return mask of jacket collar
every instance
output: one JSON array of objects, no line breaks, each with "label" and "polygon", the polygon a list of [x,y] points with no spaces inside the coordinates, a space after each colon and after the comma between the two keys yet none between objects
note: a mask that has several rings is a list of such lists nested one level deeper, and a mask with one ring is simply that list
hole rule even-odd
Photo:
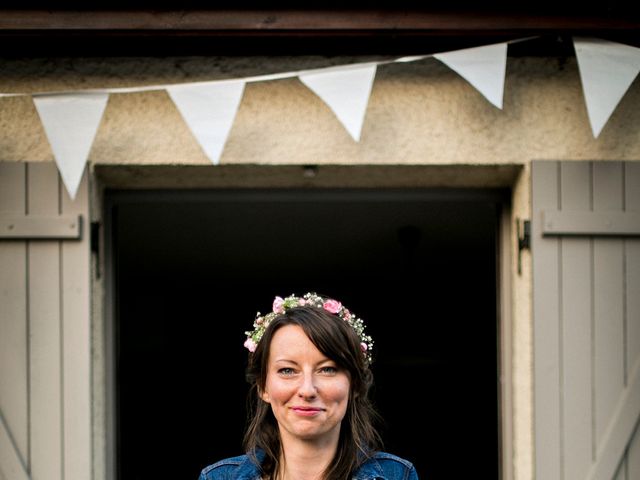
[{"label": "jacket collar", "polygon": [[379,479],[383,480],[387,479],[381,466],[379,462],[373,457],[372,457],[362,465],[354,476],[354,480],[372,480]]},{"label": "jacket collar", "polygon": [[260,469],[258,465],[261,463],[265,455],[263,450],[257,448],[256,452],[256,457],[259,462],[257,466],[250,455],[245,455],[242,463],[238,467],[236,479],[239,480],[260,480]]},{"label": "jacket collar", "polygon": [[[363,464],[354,476],[352,480],[385,480],[387,479],[381,466],[374,456]],[[237,480],[260,480],[260,468],[254,463],[249,455],[246,455],[244,460],[240,465],[237,472]],[[264,458],[264,452],[259,448],[256,452],[256,459],[261,463]]]}]

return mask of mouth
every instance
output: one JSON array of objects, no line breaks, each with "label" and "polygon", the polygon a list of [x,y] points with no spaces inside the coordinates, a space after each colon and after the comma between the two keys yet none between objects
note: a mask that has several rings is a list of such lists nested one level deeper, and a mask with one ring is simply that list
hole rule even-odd
[{"label": "mouth", "polygon": [[296,406],[290,408],[296,414],[302,416],[314,416],[322,412],[323,410],[322,408],[314,407],[294,407]]}]

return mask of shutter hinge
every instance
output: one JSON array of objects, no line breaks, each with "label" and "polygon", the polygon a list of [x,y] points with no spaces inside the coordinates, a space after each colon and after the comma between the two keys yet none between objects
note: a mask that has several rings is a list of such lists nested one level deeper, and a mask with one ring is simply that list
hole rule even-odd
[{"label": "shutter hinge", "polygon": [[517,270],[519,275],[521,274],[522,270],[521,254],[524,249],[530,249],[531,236],[530,227],[530,220],[522,220],[522,232],[521,229],[521,220],[518,218],[516,218],[516,227],[518,242]]}]

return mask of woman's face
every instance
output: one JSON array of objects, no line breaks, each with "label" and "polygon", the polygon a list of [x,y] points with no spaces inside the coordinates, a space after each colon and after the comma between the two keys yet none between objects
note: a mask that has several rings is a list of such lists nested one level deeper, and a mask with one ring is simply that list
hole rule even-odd
[{"label": "woman's face", "polygon": [[283,442],[297,439],[324,442],[338,442],[341,422],[345,415],[349,398],[350,380],[348,373],[337,367],[336,363],[322,354],[308,338],[301,327],[294,325],[286,325],[277,330],[272,338],[268,363],[265,388],[261,396],[264,401],[270,404],[278,425]]}]

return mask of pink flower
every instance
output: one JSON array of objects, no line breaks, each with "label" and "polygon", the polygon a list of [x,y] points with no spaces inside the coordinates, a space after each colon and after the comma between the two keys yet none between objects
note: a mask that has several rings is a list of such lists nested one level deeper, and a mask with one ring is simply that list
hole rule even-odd
[{"label": "pink flower", "polygon": [[281,314],[284,313],[284,299],[278,296],[276,296],[273,302],[272,310],[275,313]]},{"label": "pink flower", "polygon": [[349,310],[345,308],[342,315],[345,320],[350,320],[351,318],[351,314]]},{"label": "pink flower", "polygon": [[360,346],[362,351],[365,352],[368,350],[368,347],[366,343],[362,342],[361,342]]},{"label": "pink flower", "polygon": [[342,307],[342,305],[339,301],[333,300],[328,300],[323,303],[323,308],[331,313],[336,314],[339,312]]},{"label": "pink flower", "polygon": [[251,337],[248,337],[244,343],[244,347],[248,349],[250,352],[254,352],[256,349],[257,345]]}]

